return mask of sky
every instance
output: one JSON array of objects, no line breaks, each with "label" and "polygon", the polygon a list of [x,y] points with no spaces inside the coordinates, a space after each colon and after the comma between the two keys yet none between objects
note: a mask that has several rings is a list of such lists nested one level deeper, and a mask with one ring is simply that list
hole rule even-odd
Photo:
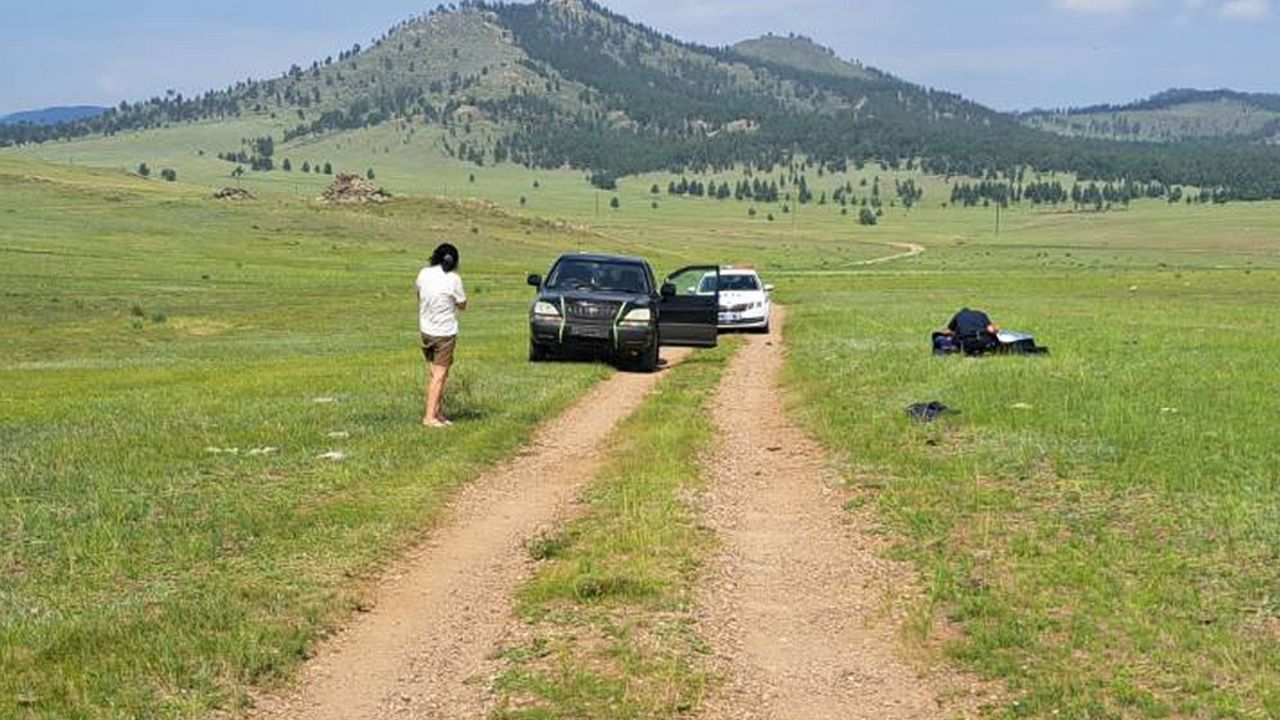
[{"label": "sky", "polygon": [[[923,85],[953,91],[1003,111],[1129,102],[1171,87],[1220,88],[1280,93],[1280,0],[770,0],[605,0],[609,8],[675,36],[708,45],[722,45],[769,32],[805,34],[840,54]],[[400,20],[416,15],[437,4],[404,0],[212,0],[51,0],[17,3],[0,13],[0,113],[54,105],[109,104],[161,95],[169,88],[189,95],[226,86],[240,79],[278,75],[295,62],[304,65],[375,37]]]}]

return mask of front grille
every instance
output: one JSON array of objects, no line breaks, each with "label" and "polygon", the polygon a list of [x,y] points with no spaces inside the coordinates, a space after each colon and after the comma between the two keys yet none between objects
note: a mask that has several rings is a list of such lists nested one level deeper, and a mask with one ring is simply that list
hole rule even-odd
[{"label": "front grille", "polygon": [[749,304],[727,305],[721,306],[721,311],[726,312],[743,312],[752,309],[752,304],[748,303]]},{"label": "front grille", "polygon": [[600,321],[614,321],[622,305],[616,302],[580,300],[571,300],[566,303],[567,312],[570,318]]}]

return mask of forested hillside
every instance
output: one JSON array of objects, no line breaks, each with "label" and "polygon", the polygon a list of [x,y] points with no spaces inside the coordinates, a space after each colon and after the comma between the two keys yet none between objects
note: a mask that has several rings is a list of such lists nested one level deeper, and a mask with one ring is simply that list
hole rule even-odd
[{"label": "forested hillside", "polygon": [[1030,112],[1021,116],[1028,126],[1071,136],[1154,142],[1176,142],[1190,140],[1224,139],[1243,142],[1266,143],[1280,142],[1280,95],[1236,92],[1229,90],[1204,91],[1188,89],[1175,89],[1158,94],[1148,99],[1127,105],[1102,105],[1076,109]]},{"label": "forested hillside", "polygon": [[441,151],[476,164],[511,162],[537,167],[571,166],[591,171],[596,184],[609,188],[617,177],[648,171],[721,169],[736,165],[771,166],[800,155],[832,170],[874,161],[897,167],[920,167],[933,173],[994,179],[1020,177],[1027,171],[1070,171],[1085,180],[1187,186],[1210,190],[1220,199],[1280,198],[1280,149],[1214,141],[1164,145],[1064,136],[1027,126],[1026,119],[995,112],[952,93],[925,88],[841,59],[803,38],[766,37],[727,48],[710,48],[682,41],[633,22],[587,0],[543,0],[529,4],[465,3],[457,9],[443,7],[394,27],[367,47],[356,46],[267,80],[243,82],[193,98],[172,94],[118,107],[98,117],[55,125],[0,128],[0,144],[30,143],[249,116],[270,118],[279,135],[249,142],[232,156],[258,170],[271,171],[270,158],[255,156],[274,143],[386,124],[442,126],[449,131]]}]

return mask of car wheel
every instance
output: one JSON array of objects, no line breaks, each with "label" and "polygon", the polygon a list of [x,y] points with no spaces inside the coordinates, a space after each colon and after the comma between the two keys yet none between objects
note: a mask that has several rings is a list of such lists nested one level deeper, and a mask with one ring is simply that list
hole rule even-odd
[{"label": "car wheel", "polygon": [[637,358],[633,364],[633,368],[638,372],[645,373],[651,373],[657,371],[659,364],[660,349],[658,343],[655,341],[650,349],[646,350],[642,355]]},{"label": "car wheel", "polygon": [[529,346],[529,361],[535,363],[547,361],[548,356],[548,352],[546,347],[538,344],[531,340]]}]

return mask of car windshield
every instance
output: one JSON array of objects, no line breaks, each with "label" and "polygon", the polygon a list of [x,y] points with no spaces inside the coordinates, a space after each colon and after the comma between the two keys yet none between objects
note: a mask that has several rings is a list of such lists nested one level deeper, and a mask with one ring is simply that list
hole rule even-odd
[{"label": "car windshield", "polygon": [[650,290],[646,272],[642,265],[630,262],[607,261],[567,258],[560,261],[551,272],[546,284],[547,289],[601,291],[608,291],[641,294],[647,294]]},{"label": "car windshield", "polygon": [[[744,291],[756,291],[760,289],[757,277],[753,275],[732,275],[720,274],[719,279],[719,292]],[[700,294],[709,294],[715,291],[715,281],[716,275],[709,274],[702,279],[699,290]]]}]

